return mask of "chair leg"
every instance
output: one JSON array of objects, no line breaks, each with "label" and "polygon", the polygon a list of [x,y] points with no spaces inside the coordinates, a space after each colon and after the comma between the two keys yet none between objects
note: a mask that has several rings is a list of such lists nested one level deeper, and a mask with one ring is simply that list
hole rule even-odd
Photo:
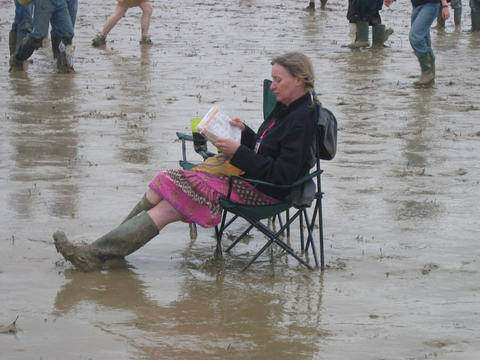
[{"label": "chair leg", "polygon": [[[290,247],[282,241],[278,239],[278,236],[283,233],[287,224],[283,227],[277,232],[273,234],[265,225],[258,221],[250,221],[256,228],[269,238],[269,241],[263,246],[261,250],[257,252],[253,258],[241,271],[244,271],[274,242],[292,256],[303,265],[309,269],[309,270],[313,270],[313,268],[295,253],[291,247]],[[293,216],[291,221],[294,221],[297,216]]]},{"label": "chair leg", "polygon": [[313,239],[313,227],[309,226],[310,223],[306,209],[303,210],[303,211],[305,219],[306,225],[307,223],[308,238],[306,246],[306,253],[308,253],[308,249],[309,245],[311,245],[314,258],[317,269],[319,265],[319,264],[315,246]]}]

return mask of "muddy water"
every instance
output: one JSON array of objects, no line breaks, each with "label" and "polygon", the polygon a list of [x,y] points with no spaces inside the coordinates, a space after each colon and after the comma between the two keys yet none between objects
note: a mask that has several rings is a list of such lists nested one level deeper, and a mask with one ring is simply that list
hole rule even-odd
[{"label": "muddy water", "polygon": [[[1,359],[474,359],[479,357],[480,303],[478,234],[480,109],[480,68],[477,64],[480,34],[470,34],[470,10],[465,2],[462,30],[456,32],[450,20],[444,32],[431,31],[437,58],[437,83],[433,89],[414,89],[411,85],[420,70],[408,43],[410,4],[398,2],[382,18],[395,29],[386,49],[354,51],[347,49],[346,3],[333,2],[313,15],[300,10],[307,4],[300,1],[184,1],[180,4],[156,1],[151,32],[155,46],[145,49],[138,47],[140,11],[131,9],[112,32],[106,49],[92,49],[90,40],[102,26],[113,5],[81,0],[76,31],[76,74],[55,74],[48,44],[34,54],[25,74],[8,74],[7,37],[14,11],[11,1],[1,0],[1,105],[3,110],[0,138],[0,227],[0,326],[7,326],[18,316],[16,334],[0,334]],[[198,238],[192,242],[186,224],[172,224],[144,248],[100,273],[84,274],[73,271],[55,251],[51,234],[61,228],[75,241],[91,241],[117,225],[143,193],[149,180],[161,169],[176,167],[181,151],[174,132],[188,129],[189,118],[204,114],[213,103],[257,127],[261,117],[261,81],[270,74],[269,57],[294,48],[310,55],[318,73],[317,91],[340,120],[339,151],[335,160],[324,164],[324,212],[327,271],[308,272],[277,253],[265,255],[246,273],[237,272],[250,253],[263,244],[259,233],[225,258],[225,271],[219,272],[209,262],[215,248],[212,230],[199,229]]]}]

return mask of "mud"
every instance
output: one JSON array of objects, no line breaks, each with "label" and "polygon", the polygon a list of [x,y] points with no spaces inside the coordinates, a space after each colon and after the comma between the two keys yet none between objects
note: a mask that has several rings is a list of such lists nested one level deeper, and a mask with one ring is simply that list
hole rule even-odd
[{"label": "mud", "polygon": [[[395,31],[384,49],[351,50],[342,46],[349,42],[345,2],[328,2],[326,11],[303,12],[306,2],[290,0],[276,3],[267,0],[155,2],[151,32],[154,47],[140,48],[139,9],[130,9],[110,35],[105,50],[90,47],[91,38],[99,31],[114,5],[80,0],[75,41],[76,74],[56,74],[49,44],[35,53],[25,73],[8,74],[8,36],[14,11],[12,1],[0,0],[1,65],[0,200],[0,302],[0,324],[6,328],[17,316],[18,333],[0,334],[0,358],[10,359],[476,359],[480,354],[480,303],[478,234],[480,109],[480,68],[477,63],[480,35],[470,33],[470,9],[464,0],[463,28],[456,30],[451,19],[444,31],[431,30],[437,61],[437,83],[432,89],[414,89],[411,85],[420,72],[408,41],[410,2],[397,2],[381,16]],[[118,224],[142,196],[148,183],[158,170],[178,167],[181,146],[175,139],[175,131],[189,131],[189,119],[204,114],[213,103],[257,127],[261,118],[261,83],[270,74],[270,56],[292,49],[303,51],[311,57],[318,77],[317,90],[322,100],[339,118],[339,147],[336,159],[324,163],[323,188],[327,270],[310,272],[275,251],[260,258],[247,273],[238,271],[263,240],[258,233],[226,257],[223,270],[211,261],[215,247],[212,230],[200,229],[194,241],[186,224],[172,224],[144,248],[98,273],[77,273],[56,253],[51,234],[59,228],[73,240],[91,242]]]}]

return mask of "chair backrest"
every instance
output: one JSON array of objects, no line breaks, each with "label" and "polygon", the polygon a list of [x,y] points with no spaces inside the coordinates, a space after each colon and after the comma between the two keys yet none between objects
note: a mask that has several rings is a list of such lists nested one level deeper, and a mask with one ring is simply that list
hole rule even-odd
[{"label": "chair backrest", "polygon": [[272,83],[272,81],[268,79],[265,79],[263,83],[263,112],[264,120],[266,120],[273,110],[276,104],[277,100],[275,93],[272,91],[270,87]]}]

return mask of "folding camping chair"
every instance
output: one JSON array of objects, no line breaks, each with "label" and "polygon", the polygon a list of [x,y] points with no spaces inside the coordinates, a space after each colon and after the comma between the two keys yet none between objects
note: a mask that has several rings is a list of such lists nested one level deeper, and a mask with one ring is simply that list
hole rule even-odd
[{"label": "folding camping chair", "polygon": [[[265,245],[259,250],[242,270],[246,269],[267,249],[276,244],[308,269],[313,270],[313,268],[302,256],[308,257],[308,252],[310,248],[315,262],[315,267],[319,266],[314,240],[314,233],[318,231],[318,235],[320,250],[320,268],[324,270],[324,245],[322,203],[323,193],[321,187],[321,175],[323,171],[320,167],[320,159],[317,152],[317,158],[314,171],[290,185],[278,185],[254,179],[247,179],[234,175],[230,177],[229,189],[227,197],[220,199],[220,203],[223,208],[223,213],[221,223],[215,227],[217,245],[216,254],[222,254],[222,248],[221,241],[226,229],[239,217],[247,221],[249,225],[247,229],[233,241],[225,251],[228,252],[250,233],[254,228],[261,232],[267,239]],[[258,184],[290,190],[291,195],[289,199],[273,205],[254,206],[235,203],[230,198],[233,181],[237,178],[241,178],[253,184]],[[264,80],[263,88],[263,113],[265,120],[273,109],[276,102],[275,94],[270,90],[271,80]],[[290,236],[290,226],[298,220],[299,224],[301,248],[301,253],[297,254],[283,239],[284,235]],[[195,165],[187,160],[186,153],[186,141],[194,141],[193,136],[180,133],[176,135],[182,142],[182,158],[179,165],[184,169],[189,170]],[[278,218],[280,225],[279,230],[272,229],[264,223],[265,219]],[[201,150],[198,154],[205,158],[213,154]],[[314,210],[310,218],[307,209]],[[229,213],[234,215],[227,222],[227,217]],[[305,228],[307,236],[305,241]],[[314,226],[318,224],[317,230]],[[293,211],[293,216],[289,213]]]}]

